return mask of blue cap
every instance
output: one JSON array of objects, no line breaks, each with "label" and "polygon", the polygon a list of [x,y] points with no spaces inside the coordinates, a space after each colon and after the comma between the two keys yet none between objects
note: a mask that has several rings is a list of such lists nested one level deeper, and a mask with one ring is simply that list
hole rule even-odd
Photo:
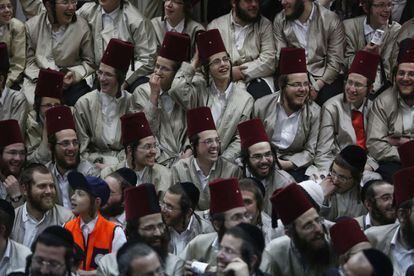
[{"label": "blue cap", "polygon": [[101,206],[105,205],[109,198],[110,194],[110,190],[107,183],[102,179],[98,177],[90,176],[85,176],[77,171],[73,171],[68,174],[68,181],[72,189],[75,190],[77,189],[86,191],[86,192],[95,197],[99,197],[101,200]]}]

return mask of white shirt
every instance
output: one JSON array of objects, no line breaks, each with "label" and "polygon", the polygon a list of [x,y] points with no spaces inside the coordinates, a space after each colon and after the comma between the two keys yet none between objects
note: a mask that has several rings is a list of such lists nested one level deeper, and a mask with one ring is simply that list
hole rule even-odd
[{"label": "white shirt", "polygon": [[163,110],[169,114],[171,114],[172,111],[174,106],[174,102],[173,100],[167,91],[163,91],[161,90],[160,98],[161,102],[161,107],[162,105]]},{"label": "white shirt", "polygon": [[7,192],[3,182],[1,180],[0,182],[0,198],[2,199],[6,199],[8,193]]},{"label": "white shirt", "polygon": [[[120,123],[119,116],[118,107],[119,107],[118,103],[117,98],[101,92],[99,94],[101,99],[102,111],[103,135],[105,142],[110,145],[114,143],[115,141],[118,124]],[[123,98],[125,92],[121,91],[122,95],[118,98]]]},{"label": "white shirt", "polygon": [[289,147],[292,143],[296,135],[299,123],[300,116],[301,110],[293,113],[289,116],[287,115],[283,106],[279,102],[277,103],[278,115],[275,130],[272,138],[272,142],[280,149],[285,149]]},{"label": "white shirt", "polygon": [[102,29],[108,28],[109,27],[113,27],[115,22],[116,17],[117,17],[120,10],[120,6],[118,6],[115,10],[109,13],[106,13],[103,8],[102,11]]},{"label": "white shirt", "polygon": [[170,253],[177,255],[182,252],[188,243],[190,242],[189,238],[193,232],[192,228],[193,222],[195,219],[193,214],[190,219],[189,223],[187,227],[182,233],[178,233],[175,229],[171,227],[170,230],[170,238],[171,236],[170,244],[173,251],[173,252]]},{"label": "white shirt", "polygon": [[25,229],[25,233],[24,237],[23,242],[22,244],[30,248],[34,240],[37,235],[39,223],[40,225],[44,220],[49,212],[49,210],[45,213],[40,221],[38,221],[34,218],[30,216],[30,215],[27,211],[27,203],[24,203],[22,216],[23,224]]},{"label": "white shirt", "polygon": [[5,30],[7,27],[7,25],[0,25],[0,36],[1,38],[4,34]]},{"label": "white shirt", "polygon": [[6,275],[6,273],[10,263],[11,251],[10,239],[7,239],[7,243],[5,251],[3,256],[0,260],[0,275]]},{"label": "white shirt", "polygon": [[398,226],[392,239],[390,244],[391,250],[391,258],[394,262],[394,263],[399,265],[394,265],[394,276],[404,276],[406,271],[408,267],[414,264],[414,249],[408,250],[403,247],[400,242],[400,226]]},{"label": "white shirt", "polygon": [[211,86],[210,87],[210,92],[213,97],[212,98],[212,102],[211,111],[215,125],[218,126],[221,120],[224,111],[227,105],[228,100],[232,93],[233,89],[233,84],[231,81],[230,84],[224,92],[220,92],[213,81]]},{"label": "white shirt", "polygon": [[57,168],[56,163],[55,163],[53,167],[53,174],[54,174],[56,178],[58,183],[56,183],[60,191],[61,196],[62,200],[62,205],[66,208],[71,209],[71,204],[69,192],[69,183],[67,177],[70,171],[71,170],[67,171],[64,175],[61,175]]},{"label": "white shirt", "polygon": [[407,0],[392,0],[392,2],[394,5],[392,11],[392,17],[393,21],[399,22],[401,19],[402,14],[407,2]]},{"label": "white shirt", "polygon": [[[67,28],[67,26],[63,25],[59,27],[60,28],[56,31],[53,31],[52,29],[52,39],[51,44],[52,42],[52,48],[59,43],[61,38],[64,34]],[[57,72],[60,68],[56,65],[54,56],[53,55],[53,51],[50,51],[49,55],[46,59],[50,62],[47,66],[51,69],[57,70]]]},{"label": "white shirt", "polygon": [[316,6],[312,5],[312,10],[310,15],[308,19],[303,23],[298,19],[296,19],[293,23],[293,30],[302,48],[304,48],[307,55],[307,49],[309,33],[309,29],[310,23],[313,18],[315,7]]},{"label": "white shirt", "polygon": [[136,186],[140,185],[140,184],[144,183],[145,179],[144,181],[144,173],[146,172],[147,168],[148,167],[144,167],[144,169],[140,171],[135,170],[137,177],[137,182]]},{"label": "white shirt", "polygon": [[183,33],[184,29],[185,22],[185,18],[184,18],[174,27],[172,27],[166,19],[165,22],[165,26],[167,31],[170,32],[174,32]]},{"label": "white shirt", "polygon": [[196,169],[197,175],[200,181],[203,190],[205,189],[209,181],[209,178],[211,174],[211,172],[215,170],[216,161],[213,165],[208,175],[206,177],[203,172],[199,166],[196,159],[194,157],[194,165]]},{"label": "white shirt", "polygon": [[248,24],[244,26],[243,26],[239,24],[234,21],[233,14],[231,14],[231,21],[234,27],[234,42],[237,50],[240,51],[243,47],[245,39],[249,30],[252,26],[252,24]]},{"label": "white shirt", "polygon": [[4,87],[6,88],[4,88],[0,97],[0,106],[3,106],[7,95],[9,92],[9,90],[7,86]]}]

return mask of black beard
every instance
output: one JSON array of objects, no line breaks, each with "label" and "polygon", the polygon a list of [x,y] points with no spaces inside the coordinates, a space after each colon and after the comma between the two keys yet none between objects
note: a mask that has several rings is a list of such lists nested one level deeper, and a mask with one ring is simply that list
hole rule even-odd
[{"label": "black beard", "polygon": [[291,21],[298,19],[302,14],[303,13],[305,8],[304,3],[302,0],[299,0],[295,3],[294,8],[294,12],[290,15],[289,16],[287,15],[285,16],[286,20]]},{"label": "black beard", "polygon": [[152,248],[154,249],[164,262],[165,262],[167,257],[168,257],[168,253],[170,238],[167,228],[164,233],[160,236],[161,241],[161,245],[159,246],[154,246],[152,245],[154,240],[158,238],[159,237],[145,238],[145,242]]},{"label": "black beard", "polygon": [[256,178],[260,180],[262,180],[270,176],[275,169],[275,161],[273,161],[269,168],[269,173],[265,176],[260,176],[257,172],[257,170],[252,167],[250,163],[250,160],[248,160],[248,168],[251,174]]},{"label": "black beard", "polygon": [[295,230],[293,234],[292,240],[294,244],[300,253],[309,264],[310,266],[315,267],[328,267],[331,263],[331,255],[333,255],[332,251],[329,245],[325,240],[324,244],[321,248],[315,249],[310,247],[308,243],[297,235]]},{"label": "black beard", "polygon": [[250,23],[255,23],[259,20],[260,16],[260,12],[258,12],[257,16],[253,18],[248,15],[245,11],[241,9],[240,4],[239,2],[236,6],[235,12],[238,18],[240,18],[242,21]]},{"label": "black beard", "polygon": [[389,218],[385,217],[381,211],[379,209],[376,203],[377,202],[373,202],[372,208],[372,212],[370,214],[371,217],[375,220],[380,223],[380,225],[392,224],[394,223],[396,218]]},{"label": "black beard", "polygon": [[76,163],[73,165],[69,165],[65,162],[63,158],[62,159],[58,158],[56,158],[56,163],[59,167],[64,169],[67,170],[73,170],[77,168],[80,162],[80,155],[78,152],[76,159]]},{"label": "black beard", "polygon": [[104,217],[108,218],[115,217],[123,213],[124,211],[124,207],[122,203],[123,202],[118,202],[108,206],[107,206],[101,209],[101,213]]},{"label": "black beard", "polygon": [[296,104],[292,101],[291,100],[289,97],[285,96],[284,95],[284,100],[289,108],[290,109],[294,112],[296,112],[300,110],[303,106],[305,104]]},{"label": "black beard", "polygon": [[402,236],[405,241],[410,248],[410,249],[414,249],[414,226],[410,221],[406,221],[408,222],[405,225],[401,225],[401,230]]}]

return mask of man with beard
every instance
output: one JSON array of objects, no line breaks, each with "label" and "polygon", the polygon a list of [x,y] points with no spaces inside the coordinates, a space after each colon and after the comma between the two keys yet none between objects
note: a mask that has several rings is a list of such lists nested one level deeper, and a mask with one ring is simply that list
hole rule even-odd
[{"label": "man with beard", "polygon": [[65,106],[60,106],[49,109],[46,113],[46,124],[49,147],[52,155],[52,161],[48,162],[46,165],[52,174],[56,186],[57,198],[57,202],[61,205],[69,209],[71,208],[70,199],[71,190],[70,189],[67,177],[70,171],[75,170],[86,175],[99,175],[99,173],[92,164],[85,160],[81,160],[79,152],[79,146],[80,146],[76,131],[75,124],[70,108]]},{"label": "man with beard", "polygon": [[278,216],[282,221],[285,226],[287,236],[285,236],[275,239],[268,244],[264,252],[261,267],[262,271],[275,275],[303,275],[314,276],[321,275],[326,269],[335,264],[334,255],[328,242],[323,224],[323,220],[309,201],[301,188],[296,184],[292,184],[282,189],[276,190],[271,199],[273,205]]},{"label": "man with beard", "polygon": [[228,51],[233,64],[232,71],[232,80],[236,82],[241,81],[246,83],[248,92],[256,99],[266,95],[271,94],[274,90],[273,79],[272,75],[275,70],[275,47],[272,35],[272,25],[270,21],[260,14],[259,4],[260,0],[231,0],[232,9],[229,14],[220,17],[214,20],[208,25],[208,29],[218,29],[224,42],[225,47]]},{"label": "man with beard", "polygon": [[266,132],[271,141],[278,149],[277,159],[281,168],[293,176],[298,183],[307,179],[306,170],[309,165],[313,162],[319,129],[320,107],[310,100],[310,85],[306,65],[306,59],[305,50],[301,48],[283,48],[280,52],[280,57],[279,70],[281,75],[279,78],[279,85],[280,91],[262,98],[256,101],[254,107],[252,117],[260,118],[264,124]]},{"label": "man with beard", "polygon": [[27,154],[23,139],[18,122],[15,120],[7,120],[3,121],[0,121],[0,139],[0,198],[6,200],[12,204],[15,208],[23,204],[24,199],[21,193],[20,186],[18,180],[26,159],[26,154]]},{"label": "man with beard", "polygon": [[373,227],[369,229],[365,232],[373,247],[385,253],[392,261],[394,268],[394,275],[405,275],[406,271],[414,262],[414,213],[413,209],[414,205],[414,187],[412,177],[414,173],[414,166],[397,171],[394,175],[394,193],[398,223],[383,226]]},{"label": "man with beard", "polygon": [[379,168],[376,170],[386,182],[392,183],[392,175],[401,167],[400,158],[398,154],[397,147],[412,139],[412,134],[413,122],[411,112],[414,102],[414,39],[408,38],[401,42],[400,49],[397,61],[398,63],[394,77],[394,85],[377,97],[372,107],[368,117],[367,142],[367,147],[370,154],[379,164]]},{"label": "man with beard", "polygon": [[133,187],[137,181],[137,177],[136,173],[132,170],[128,168],[120,168],[106,177],[105,180],[107,183],[111,192],[107,204],[101,208],[101,213],[104,217],[120,226],[125,229],[126,225],[124,207],[124,191],[128,188]]},{"label": "man with beard", "polygon": [[42,231],[49,226],[54,225],[62,225],[74,216],[71,211],[63,207],[55,204],[56,196],[56,189],[52,175],[45,165],[33,163],[26,168],[22,173],[20,180],[22,188],[26,201],[24,204],[16,209],[16,215],[11,236],[14,240],[30,248],[33,242]]},{"label": "man with beard", "polygon": [[[273,28],[276,50],[276,57],[279,57],[282,48],[286,47],[305,48],[307,55],[307,66],[314,91],[317,92],[316,102],[321,105],[332,96],[340,93],[342,85],[342,79],[339,75],[342,69],[342,65],[344,57],[345,36],[342,22],[337,15],[312,0],[283,0],[282,3],[284,10],[277,15],[274,21]],[[278,59],[275,63],[278,64]]]},{"label": "man with beard", "polygon": [[125,167],[133,169],[137,177],[137,181],[131,184],[135,186],[144,183],[151,183],[155,185],[157,192],[165,192],[172,183],[171,174],[169,169],[155,162],[157,151],[158,153],[158,144],[156,139],[145,116],[144,112],[123,115],[121,118],[121,140],[125,150],[126,160],[114,166],[108,167],[103,170],[101,174],[104,177],[114,170]]},{"label": "man with beard", "polygon": [[373,180],[366,183],[363,187],[361,191],[361,200],[368,211],[368,214],[360,216],[355,218],[358,222],[361,228],[365,230],[373,226],[377,226],[382,225],[391,224],[395,223],[396,219],[396,212],[393,200],[394,198],[394,186],[387,182],[382,180]]},{"label": "man with beard", "polygon": [[[141,241],[147,244],[154,249],[161,258],[163,264],[167,275],[182,275],[183,261],[176,256],[168,252],[169,238],[169,234],[168,229],[162,219],[161,211],[155,188],[153,184],[145,183],[135,187],[125,190],[125,212],[127,224],[126,229],[127,241]],[[99,262],[98,275],[114,276],[119,274],[116,257],[116,253],[112,253],[103,257]]]},{"label": "man with beard", "polygon": [[243,172],[245,177],[253,177],[259,181],[264,190],[262,209],[270,216],[272,208],[269,200],[272,194],[276,189],[281,188],[295,181],[288,173],[281,169],[277,157],[277,150],[275,146],[271,144],[265,131],[262,121],[259,119],[253,119],[239,124],[238,129],[241,140],[241,160],[243,167]]},{"label": "man with beard", "polygon": [[208,183],[220,178],[241,177],[241,170],[235,165],[224,158],[220,155],[220,139],[217,132],[211,111],[209,107],[199,107],[187,111],[187,132],[193,151],[193,155],[185,159],[179,160],[172,168],[173,182],[189,182],[194,183],[200,192],[200,198],[198,204],[199,210],[205,210],[209,208],[210,204],[210,196],[208,187]]},{"label": "man with beard", "polygon": [[162,216],[165,223],[169,228],[170,236],[171,238],[169,246],[169,251],[176,255],[180,254],[192,239],[200,234],[204,234],[214,232],[210,222],[199,216],[195,211],[197,209],[200,193],[197,187],[192,182],[178,182],[169,188],[160,202]]}]

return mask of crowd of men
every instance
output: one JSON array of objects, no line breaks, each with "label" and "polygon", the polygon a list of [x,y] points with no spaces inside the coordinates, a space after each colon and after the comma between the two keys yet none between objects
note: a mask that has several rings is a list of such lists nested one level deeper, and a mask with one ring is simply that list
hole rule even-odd
[{"label": "crowd of men", "polygon": [[[260,276],[380,275],[395,276],[414,275],[414,76],[414,0],[101,0],[97,1],[53,0],[0,0],[0,275],[213,275]],[[16,3],[21,7],[26,18],[23,22],[15,17]]]}]

